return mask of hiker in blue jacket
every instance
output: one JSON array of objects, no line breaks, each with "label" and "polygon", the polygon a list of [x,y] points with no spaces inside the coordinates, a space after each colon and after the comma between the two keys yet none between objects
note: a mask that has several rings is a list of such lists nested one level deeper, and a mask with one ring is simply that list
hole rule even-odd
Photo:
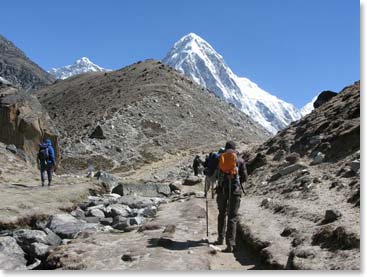
[{"label": "hiker in blue jacket", "polygon": [[47,172],[48,180],[48,186],[51,186],[53,169],[56,163],[55,156],[55,152],[50,139],[45,139],[44,142],[39,145],[38,160],[41,174],[41,178],[42,186],[44,186],[45,178],[45,172]]}]

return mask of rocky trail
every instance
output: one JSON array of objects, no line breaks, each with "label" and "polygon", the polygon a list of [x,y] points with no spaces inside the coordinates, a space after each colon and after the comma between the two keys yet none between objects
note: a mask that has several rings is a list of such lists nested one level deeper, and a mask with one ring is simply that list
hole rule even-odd
[{"label": "rocky trail", "polygon": [[[170,157],[146,168],[142,168],[125,177],[115,176],[105,173],[96,178],[73,175],[63,176],[56,176],[54,186],[40,188],[36,178],[33,182],[19,177],[16,184],[9,184],[4,188],[3,201],[1,205],[1,225],[0,246],[3,250],[0,259],[2,269],[83,269],[116,270],[126,269],[133,270],[242,270],[263,268],[258,255],[244,245],[239,234],[238,239],[238,247],[235,253],[223,253],[219,251],[226,246],[219,247],[211,245],[216,239],[216,223],[217,211],[215,199],[209,198],[209,238],[206,237],[206,216],[202,177],[190,176],[189,160],[191,156],[184,154]],[[122,196],[107,191],[113,187],[112,192],[120,191],[123,185],[126,195]],[[148,179],[152,184],[143,186],[135,185],[128,186],[133,182],[147,182]],[[16,205],[11,203],[5,199],[14,199],[14,195],[20,195]],[[4,170],[3,178],[9,181],[11,176]],[[177,176],[185,180],[181,186]],[[124,181],[116,185],[116,179]],[[167,180],[174,180],[169,185]],[[167,195],[159,194],[159,190]]]}]

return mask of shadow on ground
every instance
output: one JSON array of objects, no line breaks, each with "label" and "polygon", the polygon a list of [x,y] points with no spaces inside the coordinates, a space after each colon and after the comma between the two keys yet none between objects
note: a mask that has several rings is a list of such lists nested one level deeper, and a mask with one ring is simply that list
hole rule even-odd
[{"label": "shadow on ground", "polygon": [[191,240],[183,241],[175,241],[168,238],[152,238],[148,240],[149,245],[146,247],[150,248],[157,247],[161,247],[165,248],[169,250],[175,250],[179,251],[183,250],[187,250],[191,248],[206,246],[208,245],[207,240],[203,240],[195,241]]}]

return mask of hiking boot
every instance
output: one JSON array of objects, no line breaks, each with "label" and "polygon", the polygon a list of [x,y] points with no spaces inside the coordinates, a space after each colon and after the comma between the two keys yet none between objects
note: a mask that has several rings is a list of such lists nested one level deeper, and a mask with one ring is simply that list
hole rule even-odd
[{"label": "hiking boot", "polygon": [[233,246],[227,245],[227,247],[223,250],[222,251],[222,252],[227,253],[232,253],[234,249],[233,250]]},{"label": "hiking boot", "polygon": [[44,187],[44,183],[42,183],[41,186]]},{"label": "hiking boot", "polygon": [[51,185],[51,183],[48,183],[49,188]]},{"label": "hiking boot", "polygon": [[212,244],[216,245],[223,245],[223,239],[219,239]]}]

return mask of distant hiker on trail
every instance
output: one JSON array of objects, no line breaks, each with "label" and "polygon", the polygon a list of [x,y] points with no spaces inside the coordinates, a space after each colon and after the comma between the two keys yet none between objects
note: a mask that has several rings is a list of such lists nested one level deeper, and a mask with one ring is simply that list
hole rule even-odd
[{"label": "distant hiker on trail", "polygon": [[[236,149],[236,144],[232,141],[228,141],[225,146],[225,152],[220,155],[219,160],[219,178],[218,185],[216,190],[217,194],[217,203],[219,212],[218,217],[218,240],[213,244],[222,245],[225,237],[227,248],[222,252],[233,252],[236,242],[236,235],[238,215],[238,210],[240,205],[242,184],[247,180],[247,172],[245,164]],[[226,214],[228,216],[227,227],[226,224]]]},{"label": "distant hiker on trail", "polygon": [[199,168],[203,163],[203,162],[198,154],[197,156],[196,154],[195,160],[194,158],[193,165],[194,175],[197,176],[198,176],[199,172]]},{"label": "distant hiker on trail", "polygon": [[48,182],[48,186],[51,186],[53,169],[56,163],[55,156],[55,152],[50,139],[45,139],[44,142],[39,145],[38,160],[41,174],[41,178],[42,186],[44,186],[45,178],[45,172],[47,172]]},{"label": "distant hiker on trail", "polygon": [[212,189],[212,198],[214,198],[214,190],[215,182],[217,181],[218,177],[218,168],[219,158],[220,154],[224,152],[224,148],[222,148],[217,152],[219,153],[210,153],[208,157],[206,159],[203,164],[204,168],[205,180],[205,185],[204,189],[205,197],[207,197],[207,194],[211,187]]}]

